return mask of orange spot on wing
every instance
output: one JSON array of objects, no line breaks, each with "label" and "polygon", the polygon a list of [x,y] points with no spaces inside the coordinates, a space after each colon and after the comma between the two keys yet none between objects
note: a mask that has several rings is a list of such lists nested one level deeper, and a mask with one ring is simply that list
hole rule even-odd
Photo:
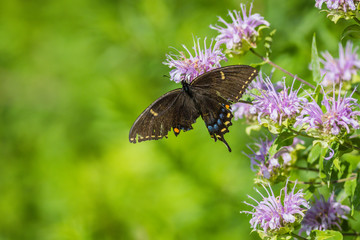
[{"label": "orange spot on wing", "polygon": [[174,132],[177,133],[181,132],[180,131],[178,128],[174,128]]}]

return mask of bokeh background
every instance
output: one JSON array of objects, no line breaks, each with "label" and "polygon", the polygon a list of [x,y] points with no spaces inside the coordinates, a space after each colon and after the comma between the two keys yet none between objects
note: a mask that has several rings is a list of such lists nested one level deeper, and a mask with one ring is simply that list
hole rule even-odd
[{"label": "bokeh background", "polygon": [[[230,154],[222,143],[215,143],[210,138],[203,122],[199,119],[193,130],[175,137],[172,133],[167,140],[132,144],[128,143],[128,132],[134,120],[150,103],[162,94],[180,86],[168,80],[169,68],[162,63],[171,46],[181,50],[181,44],[192,46],[193,37],[215,37],[217,33],[208,26],[217,23],[217,15],[228,20],[227,9],[240,9],[240,1],[190,0],[105,0],[68,0],[56,1],[34,0],[0,0],[0,235],[0,239],[140,239],[258,239],[257,233],[250,233],[249,217],[238,212],[249,208],[241,202],[247,199],[246,194],[258,196],[253,189],[254,174],[250,169],[250,162],[242,153],[254,138],[245,134],[246,122],[236,121],[226,139],[234,151]],[[308,69],[312,36],[316,31],[319,51],[329,50],[336,57],[341,32],[347,22],[341,21],[335,25],[314,7],[315,1],[254,0],[253,12],[262,14],[277,31],[273,43],[272,61],[303,78],[311,81],[311,73]],[[226,63],[249,64],[259,62],[256,57],[248,55]],[[282,73],[276,72],[275,77],[281,78]]]}]

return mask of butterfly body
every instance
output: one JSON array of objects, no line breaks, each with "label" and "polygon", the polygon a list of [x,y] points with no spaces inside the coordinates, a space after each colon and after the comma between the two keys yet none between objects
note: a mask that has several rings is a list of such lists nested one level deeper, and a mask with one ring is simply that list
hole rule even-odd
[{"label": "butterfly body", "polygon": [[199,76],[190,83],[182,81],[182,88],[176,89],[169,92],[160,97],[147,108],[143,112],[137,119],[130,130],[129,141],[133,143],[149,140],[156,140],[167,136],[168,132],[172,129],[176,137],[181,131],[187,131],[192,129],[192,125],[200,115],[203,119],[210,135],[216,141],[217,139],[225,143],[229,151],[231,150],[223,135],[229,132],[228,127],[232,125],[231,121],[233,117],[231,110],[231,104],[238,101],[248,85],[257,75],[257,70],[249,66],[243,65],[234,65],[232,66],[222,67],[205,73]]}]

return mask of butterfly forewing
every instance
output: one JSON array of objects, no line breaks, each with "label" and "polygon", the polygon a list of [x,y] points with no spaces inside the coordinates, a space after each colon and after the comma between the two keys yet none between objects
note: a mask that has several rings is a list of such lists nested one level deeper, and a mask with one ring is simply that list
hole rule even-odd
[{"label": "butterfly forewing", "polygon": [[191,87],[195,89],[206,89],[210,94],[219,95],[229,101],[233,103],[238,102],[242,95],[245,91],[250,82],[256,77],[258,73],[256,69],[250,66],[244,65],[234,65],[220,68],[208,72],[202,75],[197,78],[191,83]]},{"label": "butterfly forewing", "polygon": [[172,127],[175,135],[179,134],[182,129],[184,131],[192,129],[191,125],[195,122],[199,115],[194,103],[188,95],[181,89],[175,89],[175,90],[168,92],[158,99],[147,108],[143,112],[137,119],[130,130],[129,141],[133,143],[149,140],[156,140],[167,136]]}]

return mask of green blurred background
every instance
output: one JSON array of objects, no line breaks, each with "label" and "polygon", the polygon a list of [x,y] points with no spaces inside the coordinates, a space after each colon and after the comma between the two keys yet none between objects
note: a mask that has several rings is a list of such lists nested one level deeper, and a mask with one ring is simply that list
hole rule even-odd
[{"label": "green blurred background", "polygon": [[[242,153],[254,137],[245,136],[245,121],[235,122],[226,138],[234,152],[229,153],[223,144],[213,142],[200,118],[192,131],[180,134],[177,138],[171,133],[168,140],[132,144],[128,143],[128,132],[133,122],[145,107],[162,94],[179,86],[162,75],[169,75],[169,68],[162,64],[170,46],[180,49],[182,44],[192,47],[193,36],[212,38],[217,33],[208,26],[217,23],[217,15],[227,19],[227,9],[239,9],[240,2],[232,0],[169,1],[163,0],[115,1],[77,0],[48,1],[42,0],[2,0],[0,6],[0,239],[232,239],[259,239],[255,233],[250,233],[249,217],[238,212],[247,208],[242,202],[247,199],[246,194],[258,196],[253,189],[254,174],[250,169],[250,162]],[[314,7],[315,1],[254,0],[253,12],[262,14],[277,31],[274,39],[272,60],[288,70],[306,79],[311,77],[308,67],[312,34],[317,32],[319,51],[328,50],[337,57],[338,40],[345,23],[341,21],[335,25]],[[248,64],[260,61],[251,55],[228,62]]]}]

